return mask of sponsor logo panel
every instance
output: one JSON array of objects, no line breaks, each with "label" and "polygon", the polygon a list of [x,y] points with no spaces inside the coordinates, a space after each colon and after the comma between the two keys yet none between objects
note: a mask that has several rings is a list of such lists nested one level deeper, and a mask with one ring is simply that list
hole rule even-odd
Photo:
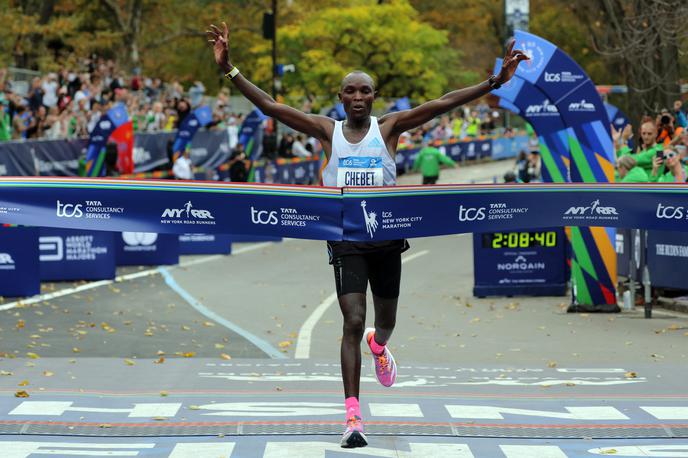
[{"label": "sponsor logo panel", "polygon": [[56,204],[56,216],[62,218],[74,218],[97,219],[110,219],[112,215],[124,213],[124,207],[117,207],[105,205],[100,201],[90,200],[81,201],[80,203],[68,202],[63,202],[57,199]]}]

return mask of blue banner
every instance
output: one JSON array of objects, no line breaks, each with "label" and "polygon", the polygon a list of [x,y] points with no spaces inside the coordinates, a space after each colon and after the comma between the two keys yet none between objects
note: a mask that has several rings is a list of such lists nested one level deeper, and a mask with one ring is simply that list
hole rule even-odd
[{"label": "blue banner", "polygon": [[200,106],[192,112],[187,115],[182,122],[179,128],[172,148],[173,152],[173,162],[182,155],[189,145],[200,127],[204,127],[212,121],[212,110],[207,106]]},{"label": "blue banner", "polygon": [[111,279],[115,278],[116,269],[115,248],[115,234],[111,232],[47,228],[41,228],[39,240],[40,277],[42,281],[91,280]]},{"label": "blue banner", "polygon": [[121,125],[128,121],[129,117],[125,105],[118,103],[111,108],[105,115],[101,117],[90,134],[88,147],[86,153],[86,175],[90,177],[104,176],[106,171],[105,162],[105,147],[112,133]]},{"label": "blue banner", "polygon": [[326,116],[327,116],[337,121],[343,120],[346,119],[346,114],[342,103],[338,103],[330,109],[327,113]]},{"label": "blue banner", "polygon": [[472,293],[478,297],[501,295],[565,295],[567,287],[565,245],[566,247],[566,237],[562,228],[550,228],[516,232],[503,232],[474,234],[473,241],[475,286]]},{"label": "blue banner", "polygon": [[224,234],[183,234],[179,236],[179,248],[180,254],[185,255],[214,254],[231,254],[231,236]]},{"label": "blue banner", "polygon": [[162,234],[146,232],[123,232],[116,237],[117,252],[116,257],[117,265],[172,265],[179,264],[180,244],[178,235],[170,234]]},{"label": "blue banner", "polygon": [[681,232],[649,231],[647,238],[647,264],[649,269],[652,286],[666,288],[680,289],[684,290],[687,289],[686,274],[688,267],[688,234]]},{"label": "blue banner", "polygon": [[0,227],[0,296],[9,297],[29,296],[40,293],[38,242],[38,228],[22,227]]},{"label": "blue banner", "polygon": [[262,124],[267,118],[260,110],[256,108],[245,118],[240,128],[238,141],[243,145],[246,157],[252,160],[256,160],[260,158],[262,154],[262,149],[263,131]]}]

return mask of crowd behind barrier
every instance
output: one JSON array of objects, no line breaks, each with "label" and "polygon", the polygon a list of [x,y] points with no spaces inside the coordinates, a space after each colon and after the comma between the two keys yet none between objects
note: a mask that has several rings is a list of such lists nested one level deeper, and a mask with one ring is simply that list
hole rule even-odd
[{"label": "crowd behind barrier", "polygon": [[[79,176],[79,161],[87,147],[87,139],[60,139],[56,140],[33,140],[0,142],[0,176]],[[227,130],[201,130],[193,138],[190,149],[190,157],[195,169],[195,178],[200,179],[221,180],[228,181],[228,165],[232,156]],[[461,162],[485,159],[501,159],[514,158],[521,151],[529,149],[529,136],[516,136],[511,138],[499,138],[464,141],[436,142],[439,150],[457,162]],[[285,184],[317,184],[319,177],[320,157],[316,155],[311,158],[279,158],[271,160],[260,159],[254,162],[254,181]],[[135,178],[168,178],[171,170],[168,145],[174,137],[175,132],[134,134],[134,148]],[[410,171],[420,146],[398,150],[396,158],[398,173],[405,173]]]}]

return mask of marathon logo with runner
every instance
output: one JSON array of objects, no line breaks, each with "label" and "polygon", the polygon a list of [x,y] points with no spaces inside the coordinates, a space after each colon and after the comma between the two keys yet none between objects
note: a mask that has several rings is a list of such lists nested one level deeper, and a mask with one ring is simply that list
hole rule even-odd
[{"label": "marathon logo with runner", "polygon": [[339,159],[337,183],[337,187],[358,187],[383,186],[383,176],[382,159],[378,157],[347,157]]}]

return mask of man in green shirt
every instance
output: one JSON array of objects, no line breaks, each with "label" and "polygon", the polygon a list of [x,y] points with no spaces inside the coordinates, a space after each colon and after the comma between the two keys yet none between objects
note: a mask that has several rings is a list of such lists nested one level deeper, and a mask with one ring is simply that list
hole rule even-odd
[{"label": "man in green shirt", "polygon": [[413,165],[412,170],[416,171],[420,168],[421,173],[423,177],[422,184],[424,185],[436,183],[439,177],[440,165],[443,164],[454,167],[458,166],[454,160],[443,154],[436,148],[430,147],[426,141],[424,141],[423,146],[416,157]]},{"label": "man in green shirt", "polygon": [[648,175],[643,168],[637,166],[636,160],[629,155],[624,155],[617,160],[618,181],[622,183],[647,183],[649,180]]},{"label": "man in green shirt", "polygon": [[615,144],[618,148],[616,152],[617,158],[627,155],[630,155],[636,161],[636,165],[644,169],[649,175],[652,171],[653,167],[653,160],[659,151],[662,151],[662,145],[656,144],[657,130],[655,123],[651,121],[646,121],[641,124],[640,131],[641,142],[636,154],[627,146],[627,142],[632,136],[632,129],[628,126],[621,132],[613,130],[612,134]]}]

